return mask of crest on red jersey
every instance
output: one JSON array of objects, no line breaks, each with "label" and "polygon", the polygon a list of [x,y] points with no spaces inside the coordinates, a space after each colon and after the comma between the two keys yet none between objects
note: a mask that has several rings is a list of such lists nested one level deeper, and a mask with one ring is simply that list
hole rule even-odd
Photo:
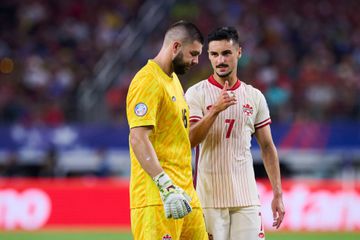
[{"label": "crest on red jersey", "polygon": [[244,104],[246,105],[243,105],[243,111],[247,116],[251,116],[253,113],[253,107],[248,104]]}]

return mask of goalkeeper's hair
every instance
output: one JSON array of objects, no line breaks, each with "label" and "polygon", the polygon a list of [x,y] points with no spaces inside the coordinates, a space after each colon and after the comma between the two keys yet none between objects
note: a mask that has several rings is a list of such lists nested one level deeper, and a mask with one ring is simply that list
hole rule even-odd
[{"label": "goalkeeper's hair", "polygon": [[237,30],[233,27],[229,26],[227,27],[220,27],[214,30],[210,33],[208,35],[207,40],[208,44],[212,41],[218,41],[225,40],[230,41],[232,40],[234,44],[238,45],[240,44],[239,40],[239,36]]},{"label": "goalkeeper's hair", "polygon": [[178,40],[184,43],[192,43],[195,41],[201,42],[199,43],[204,44],[204,38],[202,34],[196,25],[190,22],[184,21],[185,20],[181,20],[177,22],[176,22],[170,26],[166,32],[165,36],[165,40],[170,39],[174,40]]}]

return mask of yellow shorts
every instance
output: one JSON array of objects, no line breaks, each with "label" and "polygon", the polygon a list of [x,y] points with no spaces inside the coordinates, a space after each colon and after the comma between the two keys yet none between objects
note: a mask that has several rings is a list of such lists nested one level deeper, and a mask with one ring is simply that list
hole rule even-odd
[{"label": "yellow shorts", "polygon": [[143,208],[131,209],[131,228],[135,240],[207,240],[208,236],[206,230],[203,214],[201,208],[193,208],[192,212],[185,217],[177,220],[172,219],[166,219],[163,206],[149,206]]}]

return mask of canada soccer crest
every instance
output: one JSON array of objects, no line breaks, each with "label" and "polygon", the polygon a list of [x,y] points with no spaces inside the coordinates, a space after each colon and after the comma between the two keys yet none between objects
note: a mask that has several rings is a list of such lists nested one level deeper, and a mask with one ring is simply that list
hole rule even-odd
[{"label": "canada soccer crest", "polygon": [[171,235],[167,234],[163,236],[162,240],[172,240],[172,239]]},{"label": "canada soccer crest", "polygon": [[253,113],[253,107],[248,104],[244,104],[246,105],[243,105],[243,111],[247,116],[251,116]]}]

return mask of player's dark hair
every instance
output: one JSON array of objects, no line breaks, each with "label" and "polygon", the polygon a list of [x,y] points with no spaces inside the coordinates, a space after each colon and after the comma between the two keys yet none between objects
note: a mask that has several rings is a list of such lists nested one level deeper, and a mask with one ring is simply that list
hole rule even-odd
[{"label": "player's dark hair", "polygon": [[168,32],[173,29],[180,28],[184,30],[187,38],[192,42],[197,41],[201,43],[202,44],[204,44],[204,38],[202,34],[198,28],[193,23],[182,20],[176,22],[170,26],[168,30],[166,31]]},{"label": "player's dark hair", "polygon": [[236,44],[240,44],[239,41],[239,36],[237,31],[234,27],[228,26],[230,27],[220,27],[214,30],[210,33],[209,32],[208,37],[207,39],[209,44],[212,41],[216,41],[227,40],[227,41],[234,40],[232,41]]}]

